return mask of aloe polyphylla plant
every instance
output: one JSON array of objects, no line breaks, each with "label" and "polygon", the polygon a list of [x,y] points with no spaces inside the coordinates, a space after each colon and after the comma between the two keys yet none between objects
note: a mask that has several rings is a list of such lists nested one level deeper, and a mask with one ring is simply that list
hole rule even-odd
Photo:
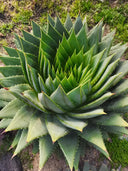
[{"label": "aloe polyphylla plant", "polygon": [[86,20],[82,21],[79,15],[73,24],[68,14],[64,25],[60,20],[58,16],[55,21],[49,16],[46,30],[42,29],[38,24],[32,21],[33,32],[31,34],[23,30],[23,38],[15,34],[17,49],[6,47],[5,48],[9,56],[3,54],[0,58],[5,65],[0,67],[1,76],[0,83],[3,88],[0,89],[0,106],[3,107],[0,113],[0,128],[6,128],[4,132],[18,130],[11,147],[16,147],[13,155],[16,155],[29,144],[33,142],[33,146],[40,154],[39,168],[42,168],[56,146],[61,149],[71,170],[73,167],[77,170],[80,157],[85,143],[90,143],[108,158],[110,158],[104,143],[104,138],[108,137],[109,133],[124,134],[128,134],[127,128],[128,124],[123,118],[123,113],[128,112],[128,80],[123,78],[128,72],[128,61],[120,60],[122,55],[128,46],[119,44],[112,46],[112,43],[115,31],[111,32],[103,37],[103,21],[101,21],[93,28],[89,32]]}]

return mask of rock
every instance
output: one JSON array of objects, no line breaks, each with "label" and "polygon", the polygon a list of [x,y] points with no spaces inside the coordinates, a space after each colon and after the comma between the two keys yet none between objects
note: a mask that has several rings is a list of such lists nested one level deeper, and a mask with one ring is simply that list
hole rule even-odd
[{"label": "rock", "polygon": [[127,168],[123,168],[120,170],[124,171],[128,171],[128,167]]},{"label": "rock", "polygon": [[15,157],[12,159],[11,160],[12,154],[13,153],[9,152],[3,156],[0,160],[0,171],[23,171],[21,163],[18,157]]},{"label": "rock", "polygon": [[1,38],[5,37],[1,32],[0,35]]}]

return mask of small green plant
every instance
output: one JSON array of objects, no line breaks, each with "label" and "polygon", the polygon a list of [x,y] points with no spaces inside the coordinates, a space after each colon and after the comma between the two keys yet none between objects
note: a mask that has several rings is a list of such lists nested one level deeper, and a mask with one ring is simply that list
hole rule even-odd
[{"label": "small green plant", "polygon": [[3,14],[5,10],[6,6],[6,3],[4,3],[4,0],[1,0],[0,3],[0,13],[2,13]]},{"label": "small green plant", "polygon": [[8,33],[10,33],[14,26],[14,24],[12,23],[4,23],[0,25],[0,31],[4,36]]},{"label": "small green plant", "polygon": [[128,72],[128,61],[121,61],[121,57],[127,48],[126,44],[123,45],[119,44],[112,46],[115,30],[103,37],[103,21],[101,21],[93,28],[89,31],[86,19],[82,22],[80,15],[73,24],[69,15],[68,15],[64,25],[60,20],[58,16],[55,21],[48,15],[48,21],[47,30],[42,29],[38,24],[32,21],[33,33],[31,34],[23,30],[23,37],[16,35],[16,43],[17,49],[6,47],[5,48],[9,56],[2,55],[0,59],[4,62],[5,66],[0,67],[0,71],[3,76],[0,79],[0,84],[3,88],[0,89],[0,106],[4,108],[0,112],[0,118],[2,119],[0,123],[0,128],[5,128],[5,132],[14,130],[18,130],[11,147],[15,147],[14,156],[31,143],[34,142],[34,151],[39,151],[40,156],[39,167],[41,169],[57,145],[61,148],[71,170],[74,166],[74,170],[78,170],[79,161],[85,145],[85,143],[90,143],[109,159],[109,155],[104,143],[104,138],[112,132],[119,134],[128,134],[128,130],[124,127],[128,127],[128,123],[123,118],[123,114],[128,111],[128,98],[126,94],[128,91],[128,80],[123,79]]},{"label": "small green plant", "polygon": [[13,22],[18,23],[24,24],[28,24],[30,20],[30,16],[31,18],[33,14],[32,11],[28,10],[24,10],[22,9],[21,11],[16,14],[15,15],[12,19]]},{"label": "small green plant", "polygon": [[6,39],[2,39],[1,41],[0,39],[0,46],[7,46],[8,44],[7,40]]},{"label": "small green plant", "polygon": [[23,170],[26,171],[31,170],[33,167],[32,163],[34,159],[34,156],[31,152],[30,154],[30,149],[26,149],[22,151],[19,155],[19,157],[23,166],[24,166]]}]

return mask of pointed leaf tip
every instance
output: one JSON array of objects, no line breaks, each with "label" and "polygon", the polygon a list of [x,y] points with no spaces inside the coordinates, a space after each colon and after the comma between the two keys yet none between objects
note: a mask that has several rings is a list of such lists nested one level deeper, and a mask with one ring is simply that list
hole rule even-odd
[{"label": "pointed leaf tip", "polygon": [[5,87],[4,88],[5,90],[9,90],[9,88]]},{"label": "pointed leaf tip", "polygon": [[8,150],[9,151],[14,147],[10,146]]},{"label": "pointed leaf tip", "polygon": [[14,153],[11,158],[11,160],[17,155]]},{"label": "pointed leaf tip", "polygon": [[5,129],[1,134],[1,135],[7,132]]}]

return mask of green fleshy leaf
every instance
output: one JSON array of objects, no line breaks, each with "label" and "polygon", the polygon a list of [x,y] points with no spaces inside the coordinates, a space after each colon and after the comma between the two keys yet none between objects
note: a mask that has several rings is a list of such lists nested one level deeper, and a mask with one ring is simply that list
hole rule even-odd
[{"label": "green fleshy leaf", "polygon": [[91,143],[102,153],[108,158],[109,158],[109,155],[106,149],[105,145],[103,141],[102,135],[100,129],[92,127],[88,127],[87,129],[86,127],[84,132],[79,135],[87,141]]},{"label": "green fleshy leaf", "polygon": [[13,119],[2,119],[0,122],[0,129],[8,127],[8,126],[12,120]]},{"label": "green fleshy leaf", "polygon": [[0,56],[0,60],[6,65],[20,65],[20,59],[16,57]]},{"label": "green fleshy leaf", "polygon": [[90,48],[94,46],[95,45],[93,53],[95,55],[98,51],[98,44],[100,40],[100,30],[99,30],[102,25],[103,22],[102,21],[99,23],[91,30],[90,31],[88,34],[88,43]]},{"label": "green fleshy leaf", "polygon": [[35,54],[33,55],[38,56],[38,54],[39,48],[31,43],[27,41],[22,38],[20,38],[23,49],[25,53]]},{"label": "green fleshy leaf", "polygon": [[48,24],[48,34],[52,39],[56,41],[57,45],[59,42],[60,41],[62,40],[62,37],[60,33],[49,23]]},{"label": "green fleshy leaf", "polygon": [[72,90],[73,86],[72,85],[68,80],[66,76],[65,76],[61,82],[61,86],[62,86],[66,93]]},{"label": "green fleshy leaf", "polygon": [[42,52],[40,62],[40,72],[43,76],[43,78],[44,80],[48,78],[49,76],[50,74],[51,76],[51,65],[49,59],[47,59],[47,58],[44,53],[45,52]]},{"label": "green fleshy leaf", "polygon": [[70,31],[73,25],[69,14],[67,14],[67,17],[64,25],[67,30]]},{"label": "green fleshy leaf", "polygon": [[43,79],[39,73],[38,80],[39,80],[40,90],[45,92],[46,93],[47,93],[47,89]]},{"label": "green fleshy leaf", "polygon": [[121,114],[115,113],[111,113],[111,115],[107,116],[109,115],[103,116],[102,115],[99,119],[95,119],[94,122],[100,125],[109,126],[117,126],[124,127],[128,127],[128,123],[119,115]]},{"label": "green fleshy leaf", "polygon": [[23,95],[23,99],[25,99],[28,104],[41,111],[46,113],[46,111],[40,102],[38,98],[36,93],[32,90],[26,90],[28,91],[24,91]]},{"label": "green fleshy leaf", "polygon": [[72,129],[74,129],[82,132],[83,128],[87,126],[87,122],[85,122],[75,119],[73,119],[69,117],[57,116],[57,117],[59,120],[63,125]]},{"label": "green fleshy leaf", "polygon": [[83,25],[85,25],[85,30],[87,34],[88,32],[88,27],[87,20],[87,16],[85,16],[83,21]]},{"label": "green fleshy leaf", "polygon": [[15,156],[16,155],[28,145],[26,141],[27,135],[27,131],[28,133],[27,129],[23,129],[22,133],[17,146],[14,152],[13,156]]},{"label": "green fleshy leaf", "polygon": [[10,149],[14,148],[18,143],[20,139],[22,132],[22,130],[18,130],[12,143],[10,147]]},{"label": "green fleshy leaf", "polygon": [[63,43],[60,43],[58,49],[57,48],[56,61],[57,64],[57,59],[59,61],[62,67],[64,67],[64,65],[66,62],[66,60],[68,60],[69,55],[66,50],[67,49],[63,47],[62,44]]},{"label": "green fleshy leaf", "polygon": [[112,85],[114,81],[118,76],[119,78],[120,73],[116,75],[110,77],[106,82],[97,92],[93,94],[89,100],[93,100],[99,97],[105,93]]},{"label": "green fleshy leaf", "polygon": [[49,92],[48,94],[50,94],[55,91],[55,87],[52,79],[50,76],[46,79],[45,84],[46,87],[48,93]]},{"label": "green fleshy leaf", "polygon": [[95,109],[87,112],[81,113],[68,113],[69,116],[80,119],[84,119],[93,118],[97,116],[100,116],[106,114],[103,109]]},{"label": "green fleshy leaf", "polygon": [[19,36],[15,33],[14,32],[15,38],[15,42],[17,49],[22,50],[23,48],[20,38],[20,36]]},{"label": "green fleshy leaf", "polygon": [[119,112],[123,112],[124,113],[128,111],[128,97],[126,96],[124,97],[112,99],[113,100],[108,103],[110,104],[106,104],[105,109],[107,109],[109,111]]},{"label": "green fleshy leaf", "polygon": [[83,61],[81,61],[85,64],[83,65],[86,66],[90,64],[91,64],[92,58],[93,57],[94,45],[93,47],[89,49],[86,53],[84,53],[83,57]]},{"label": "green fleshy leaf", "polygon": [[29,142],[33,140],[42,136],[46,135],[48,132],[46,128],[45,121],[39,117],[35,115],[31,118],[28,129],[27,142]]},{"label": "green fleshy leaf", "polygon": [[24,76],[17,75],[19,76],[15,75],[17,76],[13,76],[0,78],[0,84],[4,87],[10,87],[15,85],[22,84],[26,83],[26,79],[25,81]]},{"label": "green fleshy leaf", "polygon": [[105,127],[104,125],[103,129],[108,132],[120,135],[128,135],[128,129],[124,127],[116,126],[107,126]]},{"label": "green fleshy leaf", "polygon": [[74,102],[74,104],[79,105],[85,102],[86,98],[86,96],[84,92],[80,86],[78,87],[77,87],[69,92],[68,91],[67,95],[70,100]]},{"label": "green fleshy leaf", "polygon": [[20,84],[13,86],[9,88],[9,92],[14,93],[12,92],[21,93],[27,90],[31,89],[31,87],[27,84]]},{"label": "green fleshy leaf", "polygon": [[109,92],[104,94],[101,96],[101,97],[95,100],[94,100],[91,102],[87,104],[82,106],[83,107],[78,108],[81,110],[85,110],[92,109],[96,107],[98,107],[106,101],[112,96],[113,96],[113,93]]},{"label": "green fleshy leaf", "polygon": [[75,34],[74,29],[70,35],[70,36],[68,40],[69,45],[70,44],[72,51],[74,51],[76,49],[77,54],[80,50],[79,42],[78,41]]},{"label": "green fleshy leaf", "polygon": [[23,74],[22,71],[21,66],[17,65],[19,66],[13,65],[10,65],[6,66],[1,66],[0,68],[0,72],[6,77],[17,75],[15,76],[19,75],[22,75]]},{"label": "green fleshy leaf", "polygon": [[92,73],[93,71],[92,77],[95,77],[96,72],[100,64],[100,62],[106,49],[102,51],[94,56],[93,55],[92,62],[92,69],[93,67]]},{"label": "green fleshy leaf", "polygon": [[36,140],[33,142],[33,146],[32,153],[35,154],[39,153],[39,144],[38,140]]},{"label": "green fleshy leaf", "polygon": [[117,65],[119,60],[114,61],[113,63],[109,64],[107,68],[99,80],[92,89],[92,91],[93,93],[97,91],[100,87],[102,87],[105,81],[108,80],[108,79],[112,73],[115,69]]},{"label": "green fleshy leaf", "polygon": [[74,28],[75,34],[77,34],[81,29],[83,25],[80,15],[79,15],[76,20],[73,26]]},{"label": "green fleshy leaf", "polygon": [[67,39],[69,36],[68,32],[67,31],[61,22],[58,16],[56,19],[55,26],[55,28],[62,36],[64,33]]},{"label": "green fleshy leaf", "polygon": [[33,21],[32,20],[32,25],[33,33],[36,37],[41,38],[41,30],[39,25]]},{"label": "green fleshy leaf", "polygon": [[73,134],[69,134],[71,135],[68,135],[58,140],[60,147],[64,154],[64,156],[65,156],[71,170],[72,170],[75,158],[75,156],[78,146],[78,137]]},{"label": "green fleshy leaf", "polygon": [[56,113],[64,113],[63,109],[61,109],[61,107],[54,102],[48,95],[43,92],[41,93],[40,94],[39,92],[38,97],[42,105],[47,109]]},{"label": "green fleshy leaf", "polygon": [[25,55],[22,51],[18,51],[18,52],[20,59],[22,69],[24,76],[28,83],[28,78],[26,68],[26,64],[25,59],[26,61]]},{"label": "green fleshy leaf", "polygon": [[24,105],[23,107],[19,108],[19,109],[18,111],[9,125],[6,129],[5,132],[9,131],[23,128],[27,128],[29,124],[29,122],[32,116],[35,112],[35,108],[34,110],[33,108],[28,106],[29,105]]},{"label": "green fleshy leaf", "polygon": [[56,52],[56,49],[53,48],[46,43],[42,40],[40,44],[40,48],[45,52],[48,54],[50,54],[48,55],[52,57],[50,59],[51,61]]},{"label": "green fleshy leaf", "polygon": [[29,66],[30,73],[32,84],[32,86],[37,93],[41,92],[40,91],[40,88],[38,80],[38,74],[37,76],[38,72],[38,71],[32,67]]},{"label": "green fleshy leaf", "polygon": [[[23,32],[24,39],[29,42],[37,46],[38,47],[40,43],[40,40],[38,38],[31,34],[23,30],[22,32]],[[36,34],[37,34],[37,33],[36,32]]]},{"label": "green fleshy leaf", "polygon": [[88,42],[85,28],[85,24],[81,29],[77,35],[77,39],[81,46],[82,48],[84,45],[84,51],[85,53],[88,49]]},{"label": "green fleshy leaf", "polygon": [[120,74],[114,81],[112,85],[114,86],[115,85],[127,74],[128,74],[128,61],[127,60],[125,61],[120,61],[117,69],[115,73],[117,74],[121,73]]},{"label": "green fleshy leaf", "polygon": [[20,36],[19,36],[15,33],[14,32],[15,38],[15,42],[17,49],[22,50],[23,48],[20,38]]},{"label": "green fleshy leaf", "polygon": [[[68,41],[65,36],[64,34],[61,42],[60,45],[62,45],[62,48],[65,49],[66,53],[67,51],[68,56],[71,56],[73,54],[74,50],[75,49],[71,49],[71,47]],[[59,48],[58,46],[58,50],[59,52]],[[61,50],[60,53],[62,53]]]},{"label": "green fleshy leaf", "polygon": [[40,155],[39,166],[40,170],[44,165],[48,159],[52,152],[53,148],[52,140],[51,140],[50,136],[45,136],[39,139],[39,151]]},{"label": "green fleshy leaf", "polygon": [[60,86],[56,89],[57,90],[53,92],[50,97],[51,97],[51,98],[54,102],[62,107],[62,108],[67,109],[74,108],[75,106],[72,102],[68,97],[61,86]]},{"label": "green fleshy leaf", "polygon": [[25,104],[21,101],[17,99],[15,99],[13,100],[6,105],[0,112],[0,118],[13,118],[16,114],[16,112],[20,109],[22,105],[23,105]]},{"label": "green fleshy leaf", "polygon": [[[110,50],[110,54],[114,54],[114,56],[113,56],[113,62],[114,60],[120,59],[128,47],[127,44],[125,44],[118,47],[117,45],[117,48],[113,49],[113,45],[112,48],[111,48],[112,50]],[[115,54],[114,53],[115,53]]]},{"label": "green fleshy leaf", "polygon": [[73,166],[75,170],[79,170],[79,166],[80,158],[82,155],[83,152],[84,154],[85,150],[85,149],[82,143],[84,143],[80,141],[79,144],[79,146],[75,155],[74,163]]},{"label": "green fleshy leaf", "polygon": [[51,16],[48,14],[48,21],[54,28],[55,23]]},{"label": "green fleshy leaf", "polygon": [[0,101],[0,107],[4,107],[9,103],[7,101],[1,100]]},{"label": "green fleshy leaf", "polygon": [[42,30],[41,35],[43,41],[48,45],[54,49],[55,49],[59,46],[58,45],[55,40],[50,37],[47,33],[44,33],[46,32]]},{"label": "green fleshy leaf", "polygon": [[16,49],[8,47],[4,47],[5,51],[6,50],[10,57],[19,57],[19,56]]},{"label": "green fleshy leaf", "polygon": [[1,88],[0,91],[0,100],[2,100],[8,102],[9,102],[15,98],[10,92],[5,89],[7,88]]},{"label": "green fleshy leaf", "polygon": [[106,58],[109,53],[112,43],[114,37],[115,31],[112,32],[108,34],[106,35],[108,36],[104,36],[102,40],[102,42],[100,42],[98,47],[99,51],[99,52],[105,49],[106,49],[105,54],[104,52],[103,58]]},{"label": "green fleshy leaf", "polygon": [[114,93],[114,96],[111,97],[113,98],[120,95],[126,95],[128,92],[128,80],[126,79],[127,80],[123,80],[123,82],[122,82],[118,85],[116,85],[118,86],[111,91]]},{"label": "green fleshy leaf", "polygon": [[100,68],[99,66],[97,73],[96,71],[96,76],[92,79],[91,84],[94,85],[100,78],[107,67],[113,57],[113,55],[110,56],[103,60],[103,63],[102,61]]},{"label": "green fleshy leaf", "polygon": [[61,124],[57,119],[54,118],[56,117],[49,116],[48,117],[47,116],[45,120],[46,122],[46,126],[50,135],[52,139],[53,143],[55,142],[60,138],[64,136],[69,132],[66,127]]}]

